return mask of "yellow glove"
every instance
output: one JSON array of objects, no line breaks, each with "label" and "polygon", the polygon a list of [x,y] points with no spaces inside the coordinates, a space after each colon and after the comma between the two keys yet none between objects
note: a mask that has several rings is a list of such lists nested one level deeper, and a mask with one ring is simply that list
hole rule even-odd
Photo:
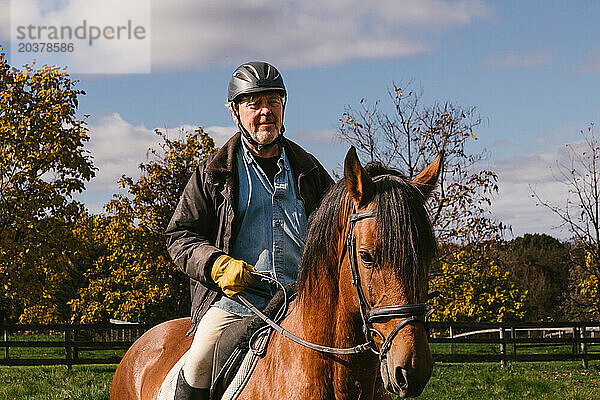
[{"label": "yellow glove", "polygon": [[258,272],[254,267],[241,260],[237,260],[227,255],[221,255],[216,260],[213,265],[211,272],[211,276],[212,278],[228,297],[234,297],[245,289],[250,284],[254,281],[254,279],[249,272]]}]

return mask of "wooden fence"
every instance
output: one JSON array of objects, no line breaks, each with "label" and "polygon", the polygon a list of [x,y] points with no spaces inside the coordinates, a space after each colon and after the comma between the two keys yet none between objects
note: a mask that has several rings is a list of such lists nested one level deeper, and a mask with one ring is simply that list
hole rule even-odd
[{"label": "wooden fence", "polygon": [[[433,359],[439,362],[499,362],[503,366],[510,361],[530,362],[543,361],[581,360],[583,367],[587,368],[589,360],[600,360],[600,322],[581,322],[553,323],[540,322],[532,323],[431,323],[432,336],[429,341],[432,345]],[[437,352],[436,344],[447,344],[442,347],[443,352]],[[474,350],[472,345],[478,345]]]},{"label": "wooden fence", "polygon": [[[120,362],[121,356],[117,355],[106,355],[104,350],[124,350],[130,347],[133,342],[152,326],[141,324],[117,323],[108,323],[106,324],[89,324],[85,325],[67,324],[51,324],[47,325],[35,324],[0,325],[0,329],[3,333],[3,339],[0,343],[0,348],[4,348],[4,357],[0,359],[0,365],[66,365],[69,369],[72,365],[81,364],[114,364]],[[35,335],[41,335],[45,340],[28,340]],[[15,356],[11,349],[20,349],[19,353],[26,353]],[[23,349],[38,349],[29,352]],[[50,354],[39,354],[45,351]],[[58,352],[52,349],[61,349]]]},{"label": "wooden fence", "polygon": [[[454,362],[458,363],[479,362],[498,362],[504,365],[511,361],[548,361],[581,360],[583,366],[587,368],[589,360],[600,360],[600,322],[566,323],[430,323],[431,335],[430,341],[434,360],[438,362]],[[0,325],[0,329],[3,333],[3,339],[0,343],[0,349],[4,348],[4,357],[0,359],[0,365],[65,365],[69,367],[79,364],[115,364],[119,362],[122,354],[142,333],[149,329],[150,325],[138,324],[109,323],[109,324],[77,325],[65,324],[43,325],[30,324],[26,325]]]}]

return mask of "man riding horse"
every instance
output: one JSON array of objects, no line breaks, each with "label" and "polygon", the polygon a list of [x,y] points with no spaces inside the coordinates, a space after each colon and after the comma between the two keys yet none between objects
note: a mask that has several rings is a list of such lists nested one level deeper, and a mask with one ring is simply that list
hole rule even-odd
[{"label": "man riding horse", "polygon": [[176,265],[190,278],[192,327],[189,334],[196,333],[178,377],[175,400],[208,399],[214,347],[219,335],[228,325],[253,313],[237,300],[236,296],[243,291],[244,297],[259,309],[264,308],[274,294],[273,289],[260,282],[255,282],[250,273],[256,271],[270,275],[284,285],[295,281],[306,234],[307,217],[316,209],[333,180],[315,157],[284,136],[283,119],[287,96],[282,76],[274,66],[263,62],[249,62],[238,67],[231,76],[228,89],[228,107],[239,130],[218,152],[210,157],[196,169],[183,192],[166,232],[168,251]]}]

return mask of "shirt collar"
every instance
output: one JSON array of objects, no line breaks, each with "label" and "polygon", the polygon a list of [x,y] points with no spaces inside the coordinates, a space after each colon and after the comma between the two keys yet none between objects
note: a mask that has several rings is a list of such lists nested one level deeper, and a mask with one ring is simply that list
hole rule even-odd
[{"label": "shirt collar", "polygon": [[[257,163],[255,158],[246,143],[241,139],[242,145],[241,147],[242,153],[245,163],[249,165],[253,163]],[[280,146],[281,152],[278,160],[278,164],[284,168],[284,169],[289,171],[290,169],[289,161],[286,155],[284,146]]]}]

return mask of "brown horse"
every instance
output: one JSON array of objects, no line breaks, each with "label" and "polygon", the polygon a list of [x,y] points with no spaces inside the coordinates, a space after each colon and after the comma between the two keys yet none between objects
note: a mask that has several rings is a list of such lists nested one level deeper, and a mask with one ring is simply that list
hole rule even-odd
[{"label": "brown horse", "polygon": [[[281,325],[288,332],[308,342],[336,349],[364,346],[357,354],[334,354],[305,347],[277,333],[273,333],[265,356],[258,363],[239,399],[390,399],[385,388],[405,398],[420,395],[431,375],[433,364],[423,318],[428,306],[422,304],[427,296],[427,277],[430,262],[435,250],[435,241],[424,205],[436,182],[442,166],[442,154],[411,182],[380,165],[361,166],[355,151],[352,147],[345,159],[345,178],[331,189],[311,218],[298,279],[298,293]],[[154,400],[167,373],[190,346],[192,338],[184,336],[190,324],[189,319],[179,319],[163,323],[145,333],[127,352],[118,367],[112,383],[110,398],[121,400]]]}]

